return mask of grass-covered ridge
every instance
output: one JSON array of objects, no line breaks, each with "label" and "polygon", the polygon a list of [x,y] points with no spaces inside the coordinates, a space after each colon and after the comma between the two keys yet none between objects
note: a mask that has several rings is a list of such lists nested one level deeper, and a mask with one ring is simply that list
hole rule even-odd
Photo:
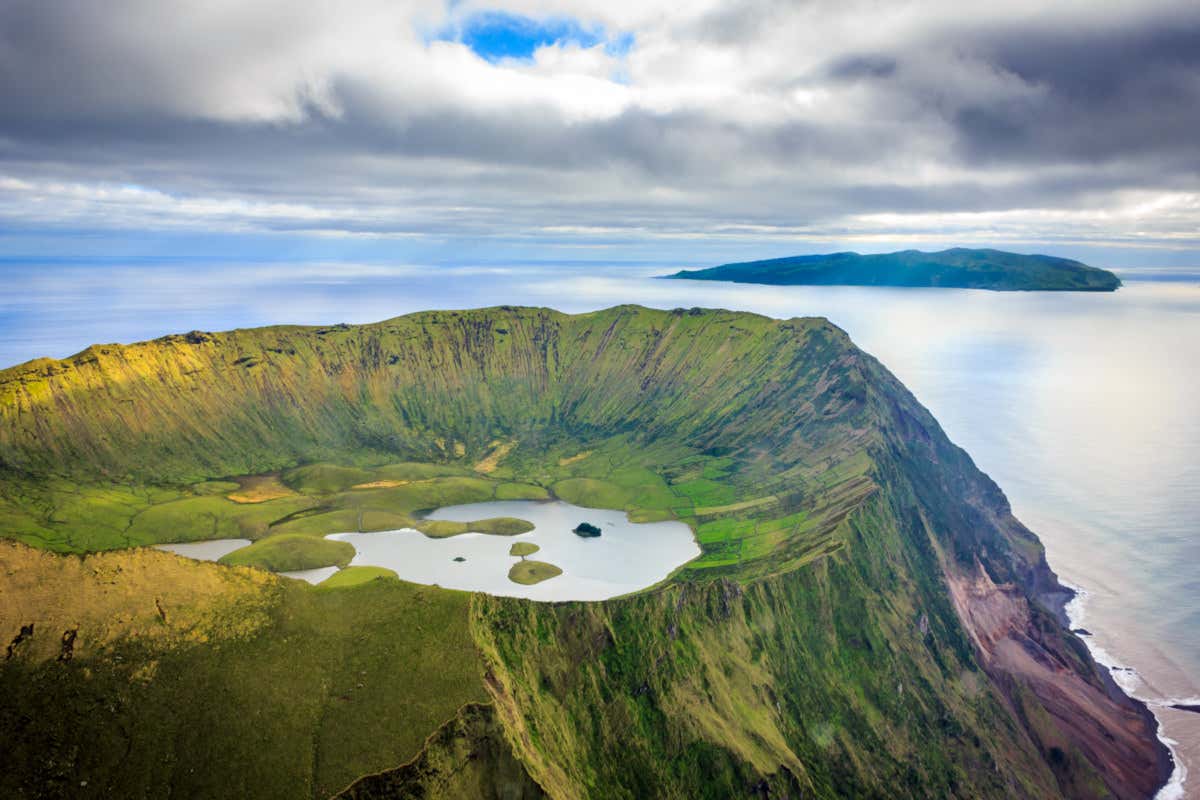
[{"label": "grass-covered ridge", "polygon": [[1018,291],[1116,291],[1122,282],[1111,272],[1070,259],[1043,255],[1026,255],[992,249],[953,248],[937,252],[910,250],[884,254],[860,254],[852,252],[787,257],[727,264],[705,269],[683,270],[667,277],[677,279],[725,281],[774,285],[843,285],[964,288]]},{"label": "grass-covered ridge", "polygon": [[[21,566],[0,572],[5,598],[77,563],[113,564],[107,573],[80,573],[113,599],[76,631],[77,657],[55,660],[75,611],[70,598],[0,608],[0,634],[16,644],[0,672],[0,746],[19,766],[0,773],[0,793],[15,794],[84,778],[99,795],[326,796],[352,783],[351,797],[393,791],[446,797],[495,780],[518,796],[589,797],[868,796],[1139,797],[1162,777],[1151,719],[1118,696],[1046,606],[1058,588],[1036,539],[1012,517],[1004,497],[891,375],[824,319],[779,320],[723,311],[623,308],[573,316],[525,307],[417,314],[372,325],[196,333],[127,346],[98,346],[63,361],[41,360],[0,372],[0,530]],[[238,535],[262,550],[273,542],[316,542],[327,533],[419,525],[433,508],[487,499],[548,498],[628,511],[633,519],[682,519],[694,528],[703,554],[649,591],[602,603],[547,604],[417,587],[379,574],[348,571],[342,580],[313,589],[241,567],[203,565],[136,545]],[[145,633],[178,620],[206,620],[222,608],[203,642]],[[166,588],[203,579],[236,582],[235,603],[218,591],[170,600]],[[978,609],[1004,615],[1004,626],[981,626]],[[1102,719],[1112,741],[1090,736],[1092,719]]]}]

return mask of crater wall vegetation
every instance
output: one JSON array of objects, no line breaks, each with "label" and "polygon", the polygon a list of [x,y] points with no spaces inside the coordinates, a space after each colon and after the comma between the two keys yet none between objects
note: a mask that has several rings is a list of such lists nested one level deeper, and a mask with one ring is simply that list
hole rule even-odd
[{"label": "crater wall vegetation", "polygon": [[[1170,763],[1147,709],[1123,695],[1063,624],[1060,587],[1035,536],[1015,519],[1004,496],[892,375],[830,322],[697,309],[666,311],[627,306],[573,316],[534,307],[422,313],[364,326],[288,327],[177,335],[134,345],[96,345],[66,360],[41,359],[0,372],[0,551],[0,634],[8,648],[0,673],[0,793],[6,796],[373,797],[1149,797],[1168,775]],[[141,545],[238,536],[283,564],[345,558],[304,545],[330,532],[390,529],[418,523],[429,509],[471,501],[550,498],[691,524],[703,553],[647,592],[604,602],[541,603],[409,585],[380,570],[315,588],[247,566],[206,565]]]}]

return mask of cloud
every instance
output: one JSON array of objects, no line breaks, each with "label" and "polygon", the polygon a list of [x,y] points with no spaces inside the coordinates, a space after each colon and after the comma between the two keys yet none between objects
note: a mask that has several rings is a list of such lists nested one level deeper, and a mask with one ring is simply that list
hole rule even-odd
[{"label": "cloud", "polygon": [[989,5],[755,0],[746,3],[570,0],[514,0],[500,3],[364,0],[352,12],[330,0],[164,4],[150,0],[9,0],[0,10],[0,227],[54,229],[280,231],[349,236],[537,239],[596,242],[775,237],[827,242],[912,237],[961,241],[1091,241],[1193,248],[1200,223],[1195,191],[1200,170],[1200,13],[1193,4],[1142,2]]}]

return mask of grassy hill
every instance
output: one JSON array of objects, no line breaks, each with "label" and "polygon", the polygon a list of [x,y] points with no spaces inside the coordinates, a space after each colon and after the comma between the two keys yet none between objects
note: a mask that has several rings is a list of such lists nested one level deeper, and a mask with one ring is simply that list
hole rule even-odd
[{"label": "grassy hill", "polygon": [[[64,361],[40,360],[0,372],[0,533],[15,541],[0,550],[0,635],[11,644],[0,674],[0,749],[15,755],[0,776],[3,795],[191,796],[506,797],[950,796],[1137,797],[1150,795],[1170,767],[1148,711],[1121,695],[1059,618],[1064,597],[1035,537],[1013,518],[1003,495],[894,378],[829,322],[693,309],[666,312],[626,306],[577,316],[526,307],[416,314],[372,325],[192,333],[129,346],[96,346]],[[680,518],[694,528],[703,554],[651,590],[605,603],[534,603],[356,576],[314,588],[243,567],[202,564],[135,545],[238,535],[269,551],[332,531],[395,528],[442,504],[549,495],[646,519]]]},{"label": "grassy hill", "polygon": [[788,257],[728,264],[701,270],[684,270],[666,277],[677,279],[725,281],[774,285],[842,285],[965,288],[1018,291],[1115,291],[1122,283],[1113,273],[1069,259],[1043,255],[1026,255],[991,249],[954,248],[937,252],[910,250],[884,254],[864,255],[852,252]]}]

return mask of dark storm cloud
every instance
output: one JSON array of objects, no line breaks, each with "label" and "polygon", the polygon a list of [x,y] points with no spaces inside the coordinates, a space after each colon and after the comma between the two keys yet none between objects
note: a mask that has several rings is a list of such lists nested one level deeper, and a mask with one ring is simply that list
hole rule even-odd
[{"label": "dark storm cloud", "polygon": [[1147,155],[1163,158],[1196,158],[1200,127],[1200,18],[1166,18],[1138,27],[1080,35],[1062,31],[1027,31],[982,42],[981,52],[992,64],[1045,91],[1030,102],[1007,103],[993,108],[982,105],[962,108],[956,119],[969,157],[1032,158],[1092,161]]},{"label": "dark storm cloud", "polygon": [[828,76],[835,80],[853,80],[865,78],[876,79],[890,78],[897,70],[897,61],[895,57],[883,55],[853,55],[840,58],[829,65]]},{"label": "dark storm cloud", "polygon": [[[874,80],[879,93],[893,102],[898,96],[942,113],[956,129],[958,151],[967,162],[1002,160],[1019,163],[1090,162],[1146,157],[1175,169],[1196,167],[1200,124],[1200,10],[1193,10],[1104,26],[1047,26],[1039,19],[980,31],[958,25],[909,42],[905,50],[889,53],[865,53],[839,57],[828,66],[826,74],[835,81]],[[1026,91],[999,94],[990,86],[960,85],[952,75],[905,67],[928,64],[933,57],[951,71],[970,65],[1020,84]]]}]

